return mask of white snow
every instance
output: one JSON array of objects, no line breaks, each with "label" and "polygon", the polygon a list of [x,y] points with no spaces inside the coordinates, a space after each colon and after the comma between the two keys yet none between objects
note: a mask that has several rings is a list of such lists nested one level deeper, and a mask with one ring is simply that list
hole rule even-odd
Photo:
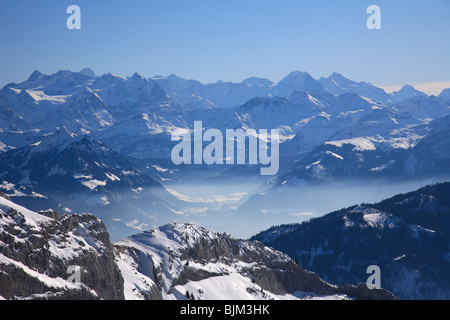
[{"label": "white snow", "polygon": [[[0,196],[0,212],[4,213],[6,214],[11,208],[22,214],[25,218],[27,224],[32,228],[39,230],[41,225],[51,223],[53,219],[46,217],[27,209],[8,200]],[[3,219],[0,222],[2,224]]]},{"label": "white snow", "polygon": [[93,180],[81,181],[81,185],[82,184],[88,188],[92,190],[94,190],[99,186],[105,186],[107,182],[98,180],[95,179],[91,179]]},{"label": "white snow", "polygon": [[338,159],[343,160],[345,159],[341,156],[337,154],[330,151],[327,151],[326,154],[328,154]]},{"label": "white snow", "polygon": [[[266,299],[286,300],[309,299],[348,299],[343,295],[316,296],[310,293],[300,292],[283,295],[277,295],[264,290],[245,275],[244,269],[261,267],[254,262],[232,261],[210,261],[206,263],[201,263],[190,260],[183,260],[181,255],[187,248],[195,246],[199,240],[206,241],[214,239],[222,235],[189,224],[173,224],[139,234],[115,243],[115,247],[117,251],[116,259],[125,282],[125,295],[127,299],[138,300],[143,298],[140,290],[149,291],[154,282],[154,268],[164,271],[159,276],[163,284],[163,299],[170,300],[185,300],[187,291],[194,296],[196,300],[262,300]],[[202,270],[213,275],[201,281],[189,281],[183,285],[178,285],[173,288],[173,292],[169,291],[174,280],[178,278],[182,271],[188,267],[194,270]],[[241,246],[252,246],[242,241]],[[265,248],[270,252],[274,252],[271,248]],[[283,258],[279,259],[289,259],[287,256]]]},{"label": "white snow", "polygon": [[50,96],[45,94],[44,91],[34,90],[27,90],[27,91],[31,96],[32,98],[38,102],[49,102],[53,104],[61,104],[67,102],[67,99],[71,96],[69,95],[52,95]]},{"label": "white snow", "polygon": [[0,264],[12,265],[18,269],[20,269],[30,276],[37,279],[48,287],[59,289],[81,289],[81,284],[72,283],[64,279],[60,278],[52,278],[46,275],[31,269],[27,266],[20,262],[15,261],[7,257],[0,253]]},{"label": "white snow", "polygon": [[115,260],[121,273],[124,280],[124,295],[126,300],[144,300],[145,298],[141,292],[150,291],[152,286],[154,283],[153,279],[139,272],[139,266],[134,260],[128,253],[119,251],[116,256]]},{"label": "white snow", "polygon": [[110,179],[112,181],[119,181],[122,180],[115,175],[111,173],[105,173],[108,179]]},{"label": "white snow", "polygon": [[355,146],[354,150],[357,151],[365,151],[376,150],[376,148],[374,144],[370,138],[360,137],[359,138],[355,138],[347,139],[336,141],[329,141],[324,144],[327,144],[337,146],[337,147],[341,147],[345,144],[349,144]]}]

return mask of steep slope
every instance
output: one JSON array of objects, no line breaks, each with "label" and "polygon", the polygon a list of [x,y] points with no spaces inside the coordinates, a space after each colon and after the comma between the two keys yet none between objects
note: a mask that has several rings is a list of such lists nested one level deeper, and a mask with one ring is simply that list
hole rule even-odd
[{"label": "steep slope", "polygon": [[10,106],[0,100],[0,124],[1,132],[6,131],[16,131],[29,129],[31,128],[30,124],[26,123],[23,118],[22,118],[15,113]]},{"label": "steep slope", "polygon": [[399,171],[403,170],[405,174],[411,177],[424,176],[439,176],[445,174],[450,175],[449,163],[450,161],[450,115],[445,117],[434,120],[431,124],[431,132],[404,156],[403,161],[398,163],[398,167],[393,169]]},{"label": "steep slope", "polygon": [[450,88],[443,90],[439,96],[439,98],[442,98],[443,100],[450,101]]},{"label": "steep slope", "polygon": [[[287,97],[291,96],[295,91],[305,91],[314,96],[321,96],[325,97],[331,94],[336,96],[348,93],[351,93],[362,96],[375,102],[390,103],[393,96],[388,94],[382,89],[365,82],[358,83],[346,78],[338,73],[334,73],[328,78],[314,79],[307,72],[301,71],[293,71],[277,83],[266,79],[253,77],[246,79],[239,83],[225,82],[218,81],[217,83],[203,84],[195,80],[187,80],[174,75],[166,77],[158,76],[153,78],[169,95],[182,104],[186,104],[192,97],[196,97],[206,99],[221,108],[235,108],[254,98],[265,98],[270,96]],[[411,99],[412,95],[404,95]],[[404,92],[397,97],[400,98]]]},{"label": "steep slope", "polygon": [[318,273],[327,281],[338,283],[358,283],[365,275],[366,268],[371,265],[378,265],[381,270],[381,286],[404,299],[450,299],[449,259],[450,249],[450,182],[426,187],[411,193],[399,195],[376,204],[364,204],[337,211],[301,224],[279,226],[260,233],[252,238],[288,254],[299,261],[304,267]]},{"label": "steep slope", "polygon": [[305,91],[315,96],[326,96],[328,93],[317,80],[313,79],[307,72],[295,71],[292,72],[275,85],[274,91],[275,95],[282,97],[287,97],[291,95],[296,91]]},{"label": "steep slope", "polygon": [[31,125],[28,123],[21,117],[15,113],[9,105],[0,100],[0,152],[6,151],[16,146],[18,138],[14,139],[14,136],[21,136],[25,130],[31,129]]},{"label": "steep slope", "polygon": [[17,185],[7,181],[0,179],[0,191],[12,201],[29,209],[34,211],[38,211],[44,209],[42,208],[51,209],[51,208],[62,212],[70,212],[70,209],[63,206],[56,201],[52,198],[38,193],[31,189],[31,188],[20,185]]},{"label": "steep slope", "polygon": [[366,82],[357,82],[349,79],[338,73],[335,72],[327,78],[322,77],[318,81],[326,90],[332,94],[337,95],[341,95],[347,93],[351,93],[359,95],[369,99],[387,104],[392,102],[391,99],[392,97],[384,91],[384,90]]},{"label": "steep slope", "polygon": [[[301,90],[293,92],[290,96],[283,98],[279,97],[255,98],[242,105],[235,113],[234,117],[238,120],[241,127],[248,128],[254,128],[279,129],[283,137],[282,142],[288,140],[288,146],[284,151],[295,153],[302,151],[310,151],[324,142],[340,130],[353,124],[360,118],[378,106],[354,94],[346,94],[336,97],[327,94],[311,94],[306,91]],[[297,141],[289,141],[296,135]]]},{"label": "steep slope", "polygon": [[413,86],[409,85],[405,85],[398,91],[392,93],[392,98],[391,100],[395,103],[401,102],[410,99],[417,97],[426,97],[428,96],[424,93],[415,89]]},{"label": "steep slope", "polygon": [[[123,279],[119,270],[114,261],[114,253],[105,227],[99,219],[91,215],[76,215],[64,216],[52,211],[39,213],[33,212],[12,202],[0,195],[0,297],[8,299],[123,299]],[[76,266],[80,268],[80,282],[72,281],[70,277],[76,269],[70,266]]]},{"label": "steep slope", "polygon": [[1,175],[10,181],[21,182],[26,185],[37,187],[42,190],[54,192],[64,185],[67,191],[76,191],[88,189],[94,190],[109,185],[113,188],[134,187],[145,185],[157,186],[155,182],[136,171],[124,158],[101,143],[87,136],[78,136],[63,127],[59,129],[54,133],[45,137],[41,141],[28,146],[10,151],[1,155],[2,159]]},{"label": "steep slope", "polygon": [[33,212],[12,202],[0,192],[0,285],[0,299],[53,300],[79,299],[83,300],[98,299],[110,300],[123,299],[133,300],[188,299],[227,300],[262,299],[396,299],[394,295],[384,290],[369,290],[365,285],[353,286],[333,286],[323,281],[315,274],[304,270],[286,255],[264,246],[260,243],[238,240],[226,234],[211,232],[191,224],[172,224],[136,235],[111,245],[105,225],[96,217],[86,214],[62,215],[54,211]]},{"label": "steep slope", "polygon": [[178,142],[171,142],[171,134],[175,131],[189,127],[181,116],[164,116],[153,113],[142,113],[128,117],[127,119],[101,131],[94,133],[95,137],[114,148],[117,152],[141,159],[163,159],[170,160],[171,150]]},{"label": "steep slope", "polygon": [[62,127],[55,133],[45,137],[40,141],[25,147],[9,151],[0,155],[0,176],[9,182],[28,187],[39,193],[53,198],[65,206],[79,212],[91,211],[102,218],[111,230],[112,237],[123,237],[125,230],[134,230],[131,226],[154,223],[157,213],[159,217],[174,215],[174,210],[178,210],[182,203],[165,190],[161,184],[140,171],[121,155],[98,141],[83,135],[78,136]]},{"label": "steep slope", "polygon": [[35,70],[29,79],[21,83],[11,83],[0,90],[0,99],[10,106],[12,110],[35,128],[51,131],[56,127],[65,126],[76,133],[85,133],[94,132],[119,122],[136,113],[151,113],[156,112],[162,114],[180,112],[180,106],[172,101],[155,81],[146,78],[137,73],[129,78],[124,78],[108,74],[98,77],[90,70],[84,68],[83,72],[75,72],[63,70],[51,75],[44,75]]},{"label": "steep slope", "polygon": [[[148,298],[179,299],[183,300],[189,298],[206,300],[289,299],[307,298],[312,295],[318,298],[333,299],[355,298],[364,299],[393,299],[394,295],[382,290],[369,290],[363,284],[358,287],[346,286],[337,287],[324,282],[315,274],[304,270],[286,255],[266,247],[260,243],[238,240],[224,233],[215,233],[191,224],[178,224],[174,223],[133,236],[114,244],[118,253],[116,260],[124,276],[125,286],[125,297],[129,299],[143,299]],[[155,285],[159,288],[160,292],[155,292]]]},{"label": "steep slope", "polygon": [[[355,125],[346,127],[345,131],[356,132],[362,136],[341,140],[337,138],[348,136],[347,132],[340,132],[334,135],[335,140],[326,142],[299,160],[296,165],[277,179],[277,184],[285,184],[294,181],[302,180],[306,182],[336,182],[342,180],[371,178],[372,179],[401,180],[415,178],[430,178],[450,175],[448,164],[450,160],[450,153],[448,149],[450,130],[450,116],[439,118],[427,124],[401,126],[391,113],[382,112],[381,117],[362,118]],[[373,132],[387,132],[385,136]],[[296,137],[290,144],[294,142]]]},{"label": "steep slope", "polygon": [[411,99],[396,104],[394,107],[398,117],[407,116],[412,116],[418,119],[424,120],[435,119],[446,116],[450,114],[450,105],[440,97],[431,96],[429,97],[418,96]]}]

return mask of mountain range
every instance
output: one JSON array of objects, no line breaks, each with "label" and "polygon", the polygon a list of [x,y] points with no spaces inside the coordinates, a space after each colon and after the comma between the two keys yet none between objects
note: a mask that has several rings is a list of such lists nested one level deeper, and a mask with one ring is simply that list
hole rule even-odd
[{"label": "mountain range", "polygon": [[[62,70],[48,76],[36,70],[22,83],[11,83],[0,89],[0,190],[8,199],[1,197],[1,296],[21,298],[185,299],[187,291],[194,299],[273,298],[394,298],[383,290],[378,297],[357,284],[366,278],[363,268],[378,263],[383,271],[383,286],[403,299],[448,297],[448,291],[440,285],[448,282],[445,273],[448,263],[447,232],[448,184],[437,185],[371,205],[366,204],[341,210],[301,225],[281,226],[260,234],[250,241],[238,239],[228,234],[212,232],[196,224],[255,234],[264,225],[303,220],[320,211],[324,214],[343,207],[342,203],[362,203],[362,191],[371,192],[374,185],[378,186],[377,195],[396,194],[389,189],[401,183],[411,188],[449,180],[450,97],[448,88],[438,96],[429,96],[406,84],[398,92],[389,93],[369,83],[353,81],[337,73],[318,79],[302,71],[294,71],[278,82],[252,77],[239,83],[225,82],[206,84],[172,75],[147,78],[136,72],[129,78],[108,73],[98,77],[89,67],[79,72]],[[175,165],[171,162],[172,132],[193,132],[194,121],[202,121],[205,130],[210,129],[278,129],[280,133],[280,171],[270,178],[259,176],[259,165]],[[109,266],[82,286],[71,285],[63,281],[67,266],[75,262],[98,270],[105,262]],[[111,282],[111,286],[101,289],[103,281]],[[9,281],[11,277],[18,279],[18,287]],[[233,296],[221,295],[224,291],[235,292]],[[300,238],[307,247],[297,247]],[[80,253],[77,257],[69,256],[69,251]],[[301,266],[316,272],[305,271]]]},{"label": "mountain range", "polygon": [[[205,84],[175,76],[146,78],[137,73],[127,78],[108,73],[98,77],[89,67],[79,72],[61,70],[48,76],[35,70],[25,82],[11,83],[0,90],[0,159],[0,179],[19,188],[27,188],[57,202],[59,206],[77,212],[88,210],[102,217],[116,240],[116,228],[123,235],[131,230],[128,226],[147,226],[171,221],[171,216],[189,213],[189,208],[205,211],[204,203],[186,202],[163,189],[174,184],[208,181],[237,183],[243,178],[264,182],[255,169],[247,166],[174,166],[170,159],[171,151],[176,142],[171,141],[171,133],[181,130],[193,131],[193,121],[202,121],[205,129],[279,129],[281,137],[279,174],[262,185],[265,201],[261,201],[258,192],[242,208],[264,209],[271,197],[278,188],[359,179],[395,179],[401,182],[419,178],[424,180],[448,175],[447,151],[449,104],[445,89],[440,97],[429,96],[408,85],[391,94],[366,82],[355,82],[335,72],[327,78],[314,79],[306,72],[294,71],[277,83],[262,78],[249,78],[239,83],[221,82]],[[54,208],[54,203],[47,205],[40,199],[34,207],[30,197],[22,197],[16,201],[24,201],[35,210]],[[59,143],[61,147],[49,148]]]},{"label": "mountain range", "polygon": [[[86,135],[77,135],[63,127],[55,132],[44,136],[42,140],[26,146],[10,150],[0,155],[0,170],[5,186],[2,190],[20,204],[28,204],[33,210],[54,209],[61,210],[61,206],[55,207],[55,201],[59,204],[63,204],[66,211],[84,212],[94,212],[106,222],[117,235],[130,232],[140,225],[145,226],[147,221],[163,216],[175,215],[173,208],[182,208],[182,203],[170,194],[160,183],[138,169],[126,158],[102,143]],[[35,194],[46,195],[41,197],[24,197],[19,188],[26,188],[32,190]],[[11,185],[12,180],[14,185],[13,190],[21,192],[19,197],[6,188]]]},{"label": "mountain range", "polygon": [[[306,271],[287,255],[264,246],[260,243],[236,239],[225,233],[215,233],[191,224],[171,224],[135,235],[115,243],[111,243],[105,225],[95,216],[84,214],[62,215],[54,211],[33,212],[12,202],[1,193],[0,201],[0,299],[35,300],[71,299],[94,300],[98,299],[111,300],[187,300],[191,299],[202,300],[341,299],[397,299],[394,295],[383,289],[368,289],[366,284],[338,286],[328,284],[316,274]],[[78,270],[80,279],[72,281],[71,276],[74,270]]]}]

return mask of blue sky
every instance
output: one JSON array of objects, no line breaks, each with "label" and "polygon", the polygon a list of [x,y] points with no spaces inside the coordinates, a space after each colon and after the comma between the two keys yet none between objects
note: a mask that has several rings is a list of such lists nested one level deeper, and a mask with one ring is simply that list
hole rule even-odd
[{"label": "blue sky", "polygon": [[[25,80],[35,69],[48,74],[64,69],[78,71],[88,66],[100,75],[107,72],[129,77],[136,71],[145,76],[176,74],[183,77],[196,79],[205,83],[219,81],[240,81],[251,76],[264,77],[277,82],[293,70],[307,71],[314,77],[329,76],[334,70],[356,81],[367,81],[383,87],[395,87],[405,84],[429,84],[445,82],[450,88],[450,0],[414,1],[316,0],[158,0],[106,1],[94,0],[20,0],[14,1],[0,0],[0,86]],[[81,8],[82,30],[66,29],[67,7],[75,3]],[[381,7],[382,30],[366,29],[367,7],[372,4]]]}]

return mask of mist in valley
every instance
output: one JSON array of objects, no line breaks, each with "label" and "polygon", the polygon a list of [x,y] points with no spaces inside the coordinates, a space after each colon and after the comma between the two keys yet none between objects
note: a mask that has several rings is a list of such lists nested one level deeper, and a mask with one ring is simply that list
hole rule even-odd
[{"label": "mist in valley", "polygon": [[[350,181],[309,186],[276,186],[256,180],[249,182],[249,178],[235,178],[231,181],[224,183],[205,182],[168,184],[164,186],[176,197],[190,205],[174,218],[178,222],[191,222],[203,226],[208,229],[215,231],[228,233],[238,238],[247,239],[259,232],[275,225],[303,222],[343,208],[364,203],[375,203],[398,194],[413,191],[429,184],[445,181],[445,178],[438,178],[401,182],[371,181]],[[167,222],[172,222],[168,220],[174,217],[167,217]]]}]

